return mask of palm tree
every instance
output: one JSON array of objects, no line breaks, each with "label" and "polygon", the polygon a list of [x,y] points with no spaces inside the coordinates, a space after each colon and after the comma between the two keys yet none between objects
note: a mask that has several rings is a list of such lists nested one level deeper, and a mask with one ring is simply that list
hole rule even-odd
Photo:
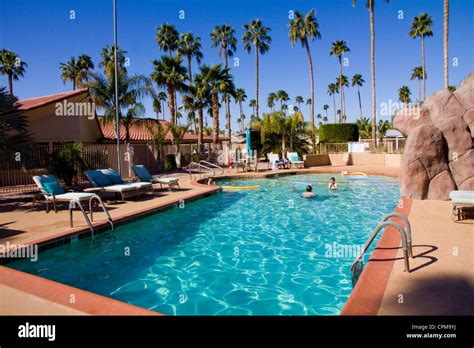
[{"label": "palm tree", "polygon": [[324,123],[327,123],[328,121],[328,117],[326,116],[325,115],[322,119]]},{"label": "palm tree", "polygon": [[361,74],[354,74],[352,78],[352,84],[351,82],[352,87],[356,86],[357,88],[359,104],[360,112],[360,113],[361,118],[363,114],[362,109],[360,91],[360,86],[361,88],[364,82],[365,84],[365,81],[362,76]]},{"label": "palm tree", "polygon": [[242,39],[246,51],[249,55],[253,47],[255,55],[256,73],[256,109],[255,114],[258,119],[259,117],[259,54],[263,55],[268,52],[270,47],[269,45],[272,40],[268,33],[272,30],[268,27],[263,26],[262,21],[258,19],[255,19],[249,24],[244,25],[245,32]]},{"label": "palm tree", "polygon": [[336,83],[332,83],[328,85],[328,88],[327,93],[331,96],[333,97],[334,115],[334,123],[337,123],[336,110],[335,94],[338,93],[339,89],[338,85]]},{"label": "palm tree", "polygon": [[190,126],[191,125],[186,125],[184,126],[176,124],[170,124],[168,128],[169,132],[171,136],[171,141],[172,143],[175,147],[176,153],[175,157],[176,159],[176,163],[178,167],[181,167],[181,158],[180,147],[182,144],[184,137],[188,131]]},{"label": "palm tree", "polygon": [[74,91],[78,87],[82,87],[86,85],[88,81],[88,74],[89,70],[93,69],[94,65],[90,56],[86,55],[80,55],[76,61],[75,57],[71,57],[66,63],[61,63],[60,66],[61,74],[61,78],[65,84],[68,80],[72,81]]},{"label": "palm tree", "polygon": [[[375,146],[377,140],[376,135],[376,106],[375,73],[375,35],[374,12],[374,6],[375,0],[366,0],[366,7],[369,11],[370,33],[370,51],[371,73],[372,97],[372,125],[373,123],[372,132],[372,140]],[[355,6],[358,0],[352,0],[352,5]],[[386,4],[390,0],[385,0]]]},{"label": "palm tree", "polygon": [[284,107],[285,104],[286,106],[286,102],[290,100],[288,93],[284,90],[279,90],[276,92],[277,100],[280,101],[280,111],[283,111]]},{"label": "palm tree", "polygon": [[178,48],[179,34],[174,25],[166,23],[157,28],[156,33],[155,39],[160,49],[168,53],[169,57],[172,57],[172,53]]},{"label": "palm tree", "polygon": [[417,66],[419,67],[415,67],[412,71],[411,80],[417,79],[418,81],[418,99],[420,102],[421,98],[421,81],[423,78],[424,76],[425,80],[427,78],[426,71],[424,75],[422,66]]},{"label": "palm tree", "polygon": [[314,15],[315,13],[314,9],[311,9],[304,17],[299,11],[295,11],[293,20],[289,22],[290,31],[289,35],[292,46],[298,41],[300,41],[302,45],[306,50],[310,72],[311,96],[310,120],[313,128],[311,135],[313,148],[315,151],[315,139],[314,106],[314,86],[313,67],[310,49],[308,39],[312,41],[322,38],[320,32],[318,31],[319,25]]},{"label": "palm tree", "polygon": [[296,96],[295,98],[295,102],[298,106],[299,111],[300,110],[302,102],[303,104],[304,102],[304,100],[302,96]]},{"label": "palm tree", "polygon": [[362,139],[366,139],[370,137],[371,135],[371,128],[370,119],[365,117],[362,117],[356,121],[357,126],[358,124],[359,132],[359,138]]},{"label": "palm tree", "polygon": [[377,128],[379,136],[379,140],[382,141],[387,131],[387,130],[391,128],[391,125],[389,121],[385,120],[379,120],[378,126]]},{"label": "palm tree", "polygon": [[339,80],[340,102],[340,106],[343,116],[345,113],[345,111],[343,107],[343,90],[342,81],[343,83],[342,76],[342,55],[347,52],[350,52],[350,50],[347,46],[345,41],[341,40],[338,40],[334,42],[333,41],[330,53],[331,56],[337,56],[339,61]]},{"label": "palm tree", "polygon": [[23,156],[28,156],[28,149],[27,145],[31,142],[31,135],[28,131],[28,120],[17,103],[17,99],[12,94],[8,94],[5,87],[0,87],[0,137],[1,141],[0,150],[0,158],[2,162],[7,158],[11,158],[16,152],[20,152]]},{"label": "palm tree", "polygon": [[247,96],[244,89],[240,88],[238,88],[236,89],[235,98],[235,102],[239,104],[240,112],[240,118],[239,118],[241,125],[241,132],[243,132],[244,128],[245,124],[244,126],[243,119],[244,121],[245,117],[243,110],[243,103],[247,98]]},{"label": "palm tree", "polygon": [[[237,40],[235,37],[235,29],[228,25],[225,24],[220,26],[216,26],[213,31],[210,35],[212,42],[212,47],[219,47],[218,53],[219,57],[224,56],[224,67],[227,68],[229,67],[228,62],[228,57],[232,57],[237,48],[236,46]],[[229,95],[224,95],[225,100],[226,104],[226,112],[227,130],[230,137],[231,135],[231,125],[230,102]]]},{"label": "palm tree", "polygon": [[[107,45],[102,49],[101,54],[101,60],[99,63],[99,67],[104,68],[104,72],[107,77],[114,80],[115,66],[115,54],[114,50],[115,46],[113,45]],[[119,48],[117,49],[118,71],[119,75],[128,73],[125,65],[125,59],[126,61],[125,54],[128,52]]]},{"label": "palm tree", "polygon": [[175,125],[177,116],[176,99],[176,91],[186,91],[188,87],[185,83],[187,78],[186,73],[187,73],[186,68],[182,66],[182,61],[180,57],[170,57],[163,55],[160,60],[155,60],[152,62],[154,66],[154,71],[151,76],[151,80],[160,86],[166,88],[168,96],[168,105],[170,117],[170,123]]},{"label": "palm tree", "polygon": [[207,88],[209,90],[212,108],[213,124],[213,132],[214,134],[213,143],[217,145],[219,138],[219,93],[227,94],[235,98],[235,87],[233,81],[233,76],[229,73],[230,69],[224,67],[220,64],[210,66],[204,65],[200,67],[200,73],[202,76],[202,82]]},{"label": "palm tree", "polygon": [[324,110],[326,114],[326,119],[328,117],[328,113],[329,105],[325,104],[323,106],[323,110]]},{"label": "palm tree", "polygon": [[60,63],[61,78],[62,78],[64,85],[68,80],[72,81],[73,86],[73,90],[75,90],[79,74],[79,66],[74,57],[72,57],[65,63]]},{"label": "palm tree", "polygon": [[272,92],[268,94],[267,101],[267,105],[271,110],[272,113],[274,110],[275,101],[277,100],[277,94],[274,92]]},{"label": "palm tree", "polygon": [[[411,38],[416,39],[417,37],[421,37],[422,57],[422,72],[424,76],[426,71],[425,66],[425,54],[424,41],[425,37],[430,37],[434,35],[431,29],[432,21],[432,17],[426,13],[422,13],[415,17],[411,25],[411,28],[409,34]],[[426,97],[426,79],[427,78],[423,77],[423,101]]]},{"label": "palm tree", "polygon": [[166,136],[169,130],[168,127],[163,127],[160,122],[154,122],[153,126],[149,123],[145,123],[145,127],[152,139],[152,143],[156,150],[158,162],[160,167],[163,160],[163,147],[166,141]]},{"label": "palm tree", "polygon": [[448,62],[449,58],[448,51],[448,42],[449,20],[449,0],[444,0],[444,54],[444,88],[448,90],[449,84],[449,70],[448,66],[449,64]]},{"label": "palm tree", "polygon": [[187,33],[185,34],[180,34],[180,38],[178,42],[177,50],[179,54],[187,58],[188,74],[188,78],[190,86],[193,84],[191,63],[193,56],[199,65],[203,56],[201,49],[201,41],[200,37],[196,37],[191,33]]},{"label": "palm tree", "polygon": [[[119,122],[123,123],[125,130],[125,139],[128,144],[129,141],[129,131],[133,118],[144,114],[144,108],[140,101],[142,97],[148,93],[147,84],[147,79],[141,75],[128,76],[127,74],[123,73],[119,75],[118,81],[119,97],[118,103],[120,107],[118,111],[119,117]],[[90,92],[95,104],[104,110],[104,116],[102,122],[106,123],[115,121],[115,113],[116,115],[115,102],[116,98],[115,91],[115,80],[107,76],[98,73],[90,72],[91,80],[89,83]]]},{"label": "palm tree", "polygon": [[0,73],[3,75],[7,75],[10,95],[14,96],[13,95],[13,80],[18,81],[20,77],[24,77],[25,69],[28,66],[26,62],[23,62],[17,54],[11,51],[4,49],[0,50],[0,51]]},{"label": "palm tree", "polygon": [[343,98],[343,106],[342,111],[343,109],[342,117],[344,120],[345,122],[346,114],[346,105],[344,88],[347,87],[349,87],[349,80],[347,76],[343,75],[342,74],[342,79],[340,82],[338,77],[337,79],[336,77],[336,85],[338,85],[342,86],[342,91],[341,91]]},{"label": "palm tree", "polygon": [[402,86],[398,91],[399,95],[399,100],[406,105],[410,103],[411,101],[411,97],[410,99],[411,93],[410,89],[406,86]]},{"label": "palm tree", "polygon": [[251,107],[253,111],[253,116],[257,116],[255,115],[256,101],[255,99],[251,99],[249,102],[249,107]]}]

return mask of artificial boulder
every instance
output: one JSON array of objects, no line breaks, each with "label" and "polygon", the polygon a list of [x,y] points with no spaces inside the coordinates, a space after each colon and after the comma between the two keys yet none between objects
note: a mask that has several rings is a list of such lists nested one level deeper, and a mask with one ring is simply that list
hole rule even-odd
[{"label": "artificial boulder", "polygon": [[440,91],[428,97],[420,108],[406,108],[399,111],[394,121],[394,126],[407,137],[401,168],[401,181],[400,185],[402,195],[416,199],[433,199],[444,200],[449,199],[449,193],[454,190],[474,190],[474,73],[471,73],[461,84],[454,93],[447,90]]}]

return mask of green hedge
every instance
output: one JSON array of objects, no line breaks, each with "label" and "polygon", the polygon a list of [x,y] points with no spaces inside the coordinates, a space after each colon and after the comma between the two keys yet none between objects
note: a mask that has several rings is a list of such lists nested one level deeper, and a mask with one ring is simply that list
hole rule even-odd
[{"label": "green hedge", "polygon": [[343,143],[355,141],[359,141],[359,132],[357,124],[349,123],[338,123],[334,124],[322,124],[319,129],[319,143]]}]

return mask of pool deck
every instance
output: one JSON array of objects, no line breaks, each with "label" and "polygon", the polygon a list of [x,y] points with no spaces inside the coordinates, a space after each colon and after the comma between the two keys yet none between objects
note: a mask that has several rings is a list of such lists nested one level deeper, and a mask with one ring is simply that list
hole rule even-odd
[{"label": "pool deck", "polygon": [[[347,315],[360,314],[364,315],[443,314],[474,313],[472,306],[472,292],[474,288],[473,259],[472,253],[474,225],[473,220],[455,224],[449,218],[450,202],[404,200],[403,213],[409,216],[412,227],[415,259],[410,261],[413,272],[408,274],[403,271],[403,261],[401,257],[400,238],[395,231],[386,231],[377,247],[390,249],[375,251],[372,258],[380,259],[369,262],[342,313]],[[47,314],[66,315],[91,314],[114,315],[120,314],[141,315],[159,314],[138,307],[42,278],[0,266],[0,314],[9,315]],[[62,209],[56,214],[52,212],[46,214],[43,206],[30,211],[31,202],[19,205],[3,207],[0,216],[0,246],[15,245],[41,245],[68,238],[72,235],[89,231],[80,213],[74,213],[74,228],[69,228],[68,209]],[[181,190],[171,192],[167,190],[158,191],[155,197],[150,195],[123,203],[106,203],[114,222],[126,221],[138,214],[153,212],[184,201],[196,199],[219,190],[216,186],[199,184],[186,174],[180,174]],[[398,177],[400,168],[377,166],[324,166],[304,169],[296,169],[239,173],[227,169],[223,177],[268,177],[276,174],[311,173],[339,173],[343,171],[361,171],[369,174]],[[96,212],[94,226],[105,228],[104,213]],[[403,295],[404,304],[399,304],[400,294]],[[453,255],[453,248],[458,248],[458,256]]]}]

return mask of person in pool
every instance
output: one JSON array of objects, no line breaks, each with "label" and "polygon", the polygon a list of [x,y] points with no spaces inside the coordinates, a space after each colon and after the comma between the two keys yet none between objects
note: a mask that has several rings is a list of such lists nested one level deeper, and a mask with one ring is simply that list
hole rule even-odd
[{"label": "person in pool", "polygon": [[312,186],[310,185],[309,184],[306,188],[306,192],[302,193],[301,196],[301,197],[306,198],[311,198],[315,196],[315,194],[316,193],[312,192]]},{"label": "person in pool", "polygon": [[330,179],[330,183],[328,184],[328,188],[331,190],[336,190],[337,188],[337,184],[335,178],[336,177],[331,177]]}]

